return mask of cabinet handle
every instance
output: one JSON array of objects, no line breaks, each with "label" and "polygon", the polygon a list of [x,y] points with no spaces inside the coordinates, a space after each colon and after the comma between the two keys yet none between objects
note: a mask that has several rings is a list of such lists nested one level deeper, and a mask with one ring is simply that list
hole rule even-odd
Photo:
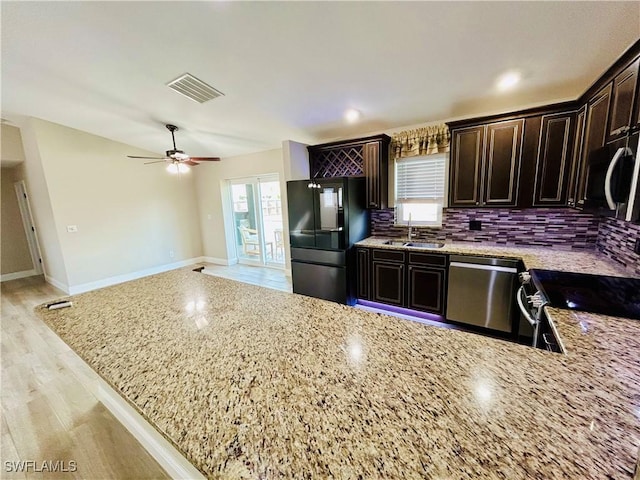
[{"label": "cabinet handle", "polygon": [[480,205],[480,202],[477,202],[474,204],[479,205]]}]

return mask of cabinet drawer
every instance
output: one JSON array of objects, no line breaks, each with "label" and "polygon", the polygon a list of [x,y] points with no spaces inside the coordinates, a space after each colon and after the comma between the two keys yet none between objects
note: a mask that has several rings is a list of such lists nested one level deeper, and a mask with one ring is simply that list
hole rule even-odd
[{"label": "cabinet drawer", "polygon": [[372,252],[372,260],[380,260],[404,263],[405,259],[405,251],[389,250],[377,250],[375,248]]},{"label": "cabinet drawer", "polygon": [[447,264],[447,256],[439,254],[432,254],[409,252],[409,264],[426,265],[436,267],[446,268]]}]

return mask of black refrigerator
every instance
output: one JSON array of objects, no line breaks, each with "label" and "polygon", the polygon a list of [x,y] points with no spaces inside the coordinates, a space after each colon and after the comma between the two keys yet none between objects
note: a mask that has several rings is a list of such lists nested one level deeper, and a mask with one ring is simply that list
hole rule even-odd
[{"label": "black refrigerator", "polygon": [[351,305],[355,303],[355,254],[352,244],[369,236],[369,214],[365,207],[365,179],[361,177],[340,177],[287,182],[287,194],[293,292],[345,304]]}]

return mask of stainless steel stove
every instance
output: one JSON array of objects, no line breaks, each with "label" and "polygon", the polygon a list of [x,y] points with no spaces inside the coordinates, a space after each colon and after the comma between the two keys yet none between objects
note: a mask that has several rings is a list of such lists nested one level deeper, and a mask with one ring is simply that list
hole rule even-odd
[{"label": "stainless steel stove", "polygon": [[640,320],[640,279],[612,276],[608,276],[546,270],[533,269],[529,271],[532,282],[541,295],[546,304],[556,308],[589,312]]},{"label": "stainless steel stove", "polygon": [[555,335],[544,314],[544,307],[548,306],[563,309],[588,312],[640,320],[640,279],[537,269],[533,269],[520,274],[521,286],[517,294],[517,301],[523,316],[533,327],[533,337],[532,346],[555,351],[562,351],[561,343]]}]

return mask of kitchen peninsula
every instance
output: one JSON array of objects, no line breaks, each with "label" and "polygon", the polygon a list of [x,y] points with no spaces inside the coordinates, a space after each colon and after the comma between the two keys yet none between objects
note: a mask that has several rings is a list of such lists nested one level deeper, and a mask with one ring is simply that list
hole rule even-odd
[{"label": "kitchen peninsula", "polygon": [[[75,296],[73,308],[51,311],[39,306],[38,313],[53,330],[202,472],[212,478],[359,478],[632,478],[640,436],[640,325],[638,321],[562,311],[553,317],[569,354],[555,354],[474,334],[437,328],[317,299],[282,292],[180,269]],[[542,267],[561,258],[541,249],[520,249],[526,262]],[[595,254],[567,252],[564,261],[590,256],[595,267],[603,266]]]}]

